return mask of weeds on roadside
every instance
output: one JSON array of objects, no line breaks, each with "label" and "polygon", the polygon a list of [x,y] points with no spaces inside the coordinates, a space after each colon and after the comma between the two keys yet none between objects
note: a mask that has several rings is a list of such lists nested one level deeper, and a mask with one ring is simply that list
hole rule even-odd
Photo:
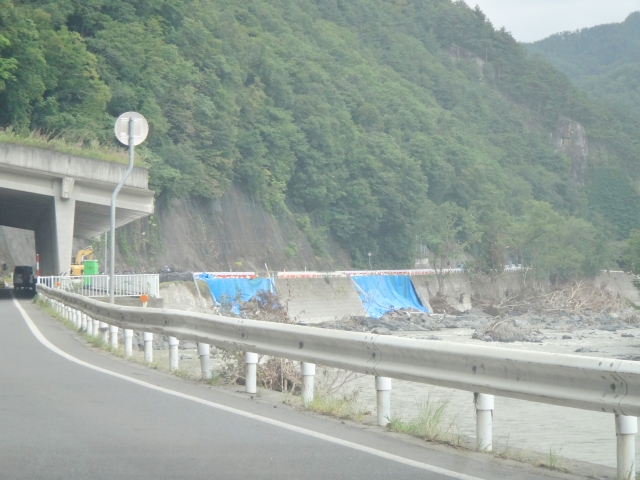
[{"label": "weeds on roadside", "polygon": [[325,415],[343,419],[348,419],[356,421],[360,421],[364,416],[368,414],[361,405],[358,400],[360,390],[354,390],[350,393],[341,395],[323,395],[317,392],[312,401],[304,406],[307,409]]},{"label": "weeds on roadside", "polygon": [[425,440],[457,446],[461,445],[463,437],[456,425],[454,420],[446,420],[446,411],[449,402],[444,402],[434,403],[428,396],[426,400],[418,404],[418,415],[413,419],[406,421],[399,418],[390,418],[388,427],[390,430],[414,436]]},{"label": "weeds on roadside", "polygon": [[569,471],[563,465],[563,460],[560,454],[562,448],[557,450],[550,448],[548,453],[549,454],[543,457],[543,461],[540,461],[539,465],[550,469],[565,472]]}]

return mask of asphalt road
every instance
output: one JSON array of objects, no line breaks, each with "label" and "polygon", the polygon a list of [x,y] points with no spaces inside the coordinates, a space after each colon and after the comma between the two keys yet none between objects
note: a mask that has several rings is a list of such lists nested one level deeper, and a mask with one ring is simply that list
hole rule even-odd
[{"label": "asphalt road", "polygon": [[[407,442],[373,428],[360,428],[257,399],[252,400],[243,394],[183,380],[88,348],[77,335],[39,309],[23,294],[16,294],[27,320],[15,304],[10,291],[0,289],[0,479],[173,479],[184,478],[241,479],[250,478],[279,479],[465,479],[537,479],[557,475],[518,465],[501,464],[487,455],[459,452],[443,447],[426,447],[418,442]],[[36,337],[39,332],[55,348],[102,371],[78,363],[55,352]]]}]

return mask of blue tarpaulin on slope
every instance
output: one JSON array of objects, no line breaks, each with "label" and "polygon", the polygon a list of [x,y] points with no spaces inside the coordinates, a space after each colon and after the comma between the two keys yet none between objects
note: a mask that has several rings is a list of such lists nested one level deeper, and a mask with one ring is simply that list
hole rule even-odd
[{"label": "blue tarpaulin on slope", "polygon": [[257,295],[259,291],[275,292],[275,287],[272,282],[271,278],[255,278],[251,279],[243,278],[219,278],[209,274],[204,273],[197,276],[198,279],[205,281],[208,285],[215,304],[219,306],[222,304],[231,306],[231,310],[236,314],[240,313],[238,302],[236,299],[245,302],[249,301]]},{"label": "blue tarpaulin on slope", "polygon": [[423,306],[419,300],[409,276],[407,275],[379,275],[377,276],[352,276],[351,279],[354,282],[367,316],[375,318],[379,318],[391,310],[412,309],[429,313],[428,309]]}]

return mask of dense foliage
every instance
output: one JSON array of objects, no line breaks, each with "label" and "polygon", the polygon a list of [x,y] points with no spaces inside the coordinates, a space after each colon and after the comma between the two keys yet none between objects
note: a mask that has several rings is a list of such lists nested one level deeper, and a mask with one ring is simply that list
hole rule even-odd
[{"label": "dense foliage", "polygon": [[526,46],[530,51],[542,56],[568,75],[587,92],[599,98],[604,98],[625,110],[630,107],[637,111],[640,107],[640,11],[630,14],[623,23],[606,24],[573,32],[560,33]]},{"label": "dense foliage", "polygon": [[[370,251],[377,267],[411,265],[418,242],[427,238],[437,250],[442,243],[422,218],[473,219],[473,235],[459,224],[439,230],[475,253],[480,268],[491,272],[502,265],[518,231],[521,239],[516,254],[551,273],[556,256],[536,257],[552,224],[562,229],[557,246],[569,250],[560,263],[563,274],[592,272],[604,240],[598,232],[607,231],[611,199],[598,193],[590,194],[571,179],[569,159],[548,140],[560,117],[575,119],[585,127],[593,146],[592,166],[618,169],[634,180],[640,175],[638,124],[580,93],[566,76],[544,61],[529,57],[505,30],[495,30],[479,9],[469,9],[463,1],[437,0],[149,0],[134,2],[117,0],[0,0],[0,125],[23,133],[38,129],[87,141],[112,142],[112,118],[127,110],[138,110],[150,121],[151,133],[143,151],[160,204],[187,194],[215,199],[234,181],[274,212],[295,213],[318,255],[323,255],[322,234],[327,231],[349,251],[356,266],[365,264]],[[523,233],[522,220],[537,215],[534,204],[551,224],[538,232]],[[636,220],[621,212],[629,232]],[[446,202],[446,211],[423,214]],[[580,247],[578,235],[584,235],[585,245]],[[598,231],[588,222],[598,220]]]}]

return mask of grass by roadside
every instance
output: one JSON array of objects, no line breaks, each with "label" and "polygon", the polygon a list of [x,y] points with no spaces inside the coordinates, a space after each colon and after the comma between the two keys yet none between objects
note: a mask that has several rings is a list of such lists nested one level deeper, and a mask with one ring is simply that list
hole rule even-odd
[{"label": "grass by roadside", "polygon": [[358,391],[354,390],[350,394],[336,395],[324,395],[318,392],[314,397],[312,401],[304,406],[300,398],[299,405],[303,408],[324,415],[342,419],[347,419],[358,422],[362,421],[364,417],[372,413],[365,410],[357,399],[358,395]]},{"label": "grass by roadside", "polygon": [[[70,142],[60,137],[52,138],[47,135],[37,131],[31,132],[29,136],[18,135],[10,129],[0,129],[0,143],[12,144],[54,151],[75,156],[95,159],[125,164],[128,164],[128,152],[123,148],[106,146],[95,142],[88,144],[81,142]],[[144,163],[138,154],[135,160],[135,166],[143,166]]]},{"label": "grass by roadside", "polygon": [[410,420],[404,420],[398,417],[390,418],[388,428],[389,430],[403,433],[429,441],[439,443],[460,447],[462,442],[463,437],[455,423],[455,419],[447,419],[446,412],[448,406],[447,402],[433,402],[428,396],[427,399],[418,405],[418,415]]}]

